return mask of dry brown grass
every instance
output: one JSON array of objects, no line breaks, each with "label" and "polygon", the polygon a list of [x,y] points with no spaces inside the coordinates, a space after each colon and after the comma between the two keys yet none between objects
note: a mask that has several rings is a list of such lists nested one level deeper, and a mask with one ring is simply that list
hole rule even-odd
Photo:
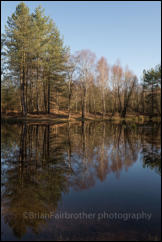
[{"label": "dry brown grass", "polygon": [[[55,123],[61,123],[71,121],[69,122],[78,121],[82,121],[81,114],[81,112],[76,113],[76,112],[71,113],[70,119],[68,119],[68,113],[67,111],[59,110],[61,111],[56,110],[52,110],[50,114],[42,113],[44,112],[36,113],[30,113],[25,116],[22,116],[21,113],[14,112],[10,112],[6,114],[2,113],[2,118],[7,120],[9,119],[13,119],[13,120],[30,122],[39,123],[39,122],[44,123],[42,122]],[[117,121],[119,122],[123,120],[129,121],[140,122],[144,122],[149,120],[149,117],[140,115],[136,115],[128,114],[124,119],[117,115],[112,116],[111,114],[106,115],[103,120],[103,116],[98,114],[96,115],[88,113],[87,112],[85,119],[86,120],[94,120],[98,121],[107,120]],[[155,119],[152,121],[156,121]]]}]

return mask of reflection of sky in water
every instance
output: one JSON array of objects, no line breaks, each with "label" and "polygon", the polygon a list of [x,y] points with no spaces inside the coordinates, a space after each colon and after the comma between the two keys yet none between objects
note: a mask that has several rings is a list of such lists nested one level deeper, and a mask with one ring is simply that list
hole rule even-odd
[{"label": "reflection of sky in water", "polygon": [[[12,137],[8,136],[3,140],[3,129],[8,127],[2,127],[2,156],[1,160],[2,166],[2,208],[4,221],[2,218],[2,236],[4,236],[4,240],[12,240],[18,238],[14,231],[14,222],[18,226],[25,226],[26,229],[22,233],[21,239],[24,240],[32,239],[37,240],[46,238],[51,239],[61,239],[60,234],[65,238],[76,238],[77,236],[85,238],[94,238],[93,235],[99,236],[109,231],[109,238],[116,239],[127,234],[131,239],[133,235],[137,239],[145,238],[149,230],[150,236],[159,236],[160,230],[160,189],[161,185],[160,181],[159,164],[154,157],[160,158],[161,151],[160,144],[160,127],[154,127],[154,137],[152,137],[152,128],[143,126],[136,131],[129,127],[125,128],[116,124],[105,123],[107,124],[98,123],[91,127],[87,124],[82,131],[79,124],[72,125],[69,131],[66,125],[58,127],[56,132],[55,127],[50,130],[43,126],[37,126],[37,138],[34,127],[26,127],[27,132],[23,138],[22,133],[23,127],[17,128],[17,132],[14,136],[14,128],[13,126]],[[101,221],[97,223],[93,221],[90,228],[86,222],[74,221],[69,222],[64,220],[60,221],[48,220],[38,226],[38,234],[35,233],[33,229],[35,225],[21,219],[22,212],[28,208],[30,210],[35,209],[35,202],[38,209],[45,211],[51,210],[65,212],[101,212],[106,211],[113,212],[137,212],[144,211],[152,214],[152,219],[148,222],[126,221],[128,222],[114,221],[105,222]],[[151,160],[151,164],[144,165],[144,156]],[[17,214],[11,224],[12,216]],[[82,231],[81,235],[78,230]]]}]

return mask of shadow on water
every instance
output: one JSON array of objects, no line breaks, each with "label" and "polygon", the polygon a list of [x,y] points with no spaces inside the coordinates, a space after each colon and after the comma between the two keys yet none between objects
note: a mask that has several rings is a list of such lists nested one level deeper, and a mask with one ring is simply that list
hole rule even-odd
[{"label": "shadow on water", "polygon": [[[146,126],[140,125],[129,125],[125,123],[120,124],[101,122],[97,123],[93,122],[84,122],[86,123],[58,125],[45,125],[15,124],[11,125],[7,124],[2,124],[2,141],[1,145],[2,153],[1,157],[2,161],[2,215],[4,219],[4,224],[8,225],[12,230],[12,234],[11,238],[17,238],[21,239],[27,234],[38,234],[46,223],[45,218],[33,219],[26,219],[25,212],[38,214],[41,210],[45,213],[50,213],[50,211],[56,211],[65,194],[69,193],[71,189],[78,192],[94,188],[98,181],[104,183],[109,175],[113,174],[118,180],[123,169],[128,171],[131,166],[137,162],[140,153],[143,157],[143,167],[148,167],[152,169],[160,175],[161,173],[160,124],[154,124]],[[55,239],[58,240],[57,233],[55,233]],[[71,235],[70,239],[74,238]],[[72,231],[72,234],[76,232]]]}]

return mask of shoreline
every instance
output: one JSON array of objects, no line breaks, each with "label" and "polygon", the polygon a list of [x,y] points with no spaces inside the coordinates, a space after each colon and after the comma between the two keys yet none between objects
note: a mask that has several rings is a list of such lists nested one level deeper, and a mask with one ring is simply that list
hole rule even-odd
[{"label": "shoreline", "polygon": [[150,118],[149,116],[139,115],[128,115],[124,118],[122,118],[118,116],[106,116],[103,118],[102,116],[96,115],[87,115],[83,120],[80,116],[80,114],[72,114],[70,119],[68,119],[68,115],[62,114],[58,114],[52,113],[50,114],[29,114],[25,117],[18,115],[6,115],[2,114],[1,123],[5,122],[10,123],[38,123],[43,124],[41,123],[55,124],[66,123],[71,122],[69,123],[76,122],[96,121],[108,121],[119,122],[119,123],[124,121],[127,122],[143,123],[148,122],[161,122],[161,117],[154,117]]}]

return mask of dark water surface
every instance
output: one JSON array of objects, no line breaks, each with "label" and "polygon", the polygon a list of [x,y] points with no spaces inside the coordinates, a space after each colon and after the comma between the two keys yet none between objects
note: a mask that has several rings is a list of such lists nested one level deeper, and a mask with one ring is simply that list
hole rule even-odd
[{"label": "dark water surface", "polygon": [[2,214],[1,219],[2,225],[1,232],[2,240],[32,240],[39,241],[60,240],[64,241],[69,240],[115,240],[160,240],[161,188],[161,149],[160,138],[161,128],[160,124],[137,125],[133,124],[117,124],[109,122],[87,122],[83,123],[54,125],[44,125],[22,124],[2,125],[1,157],[2,189]]}]

